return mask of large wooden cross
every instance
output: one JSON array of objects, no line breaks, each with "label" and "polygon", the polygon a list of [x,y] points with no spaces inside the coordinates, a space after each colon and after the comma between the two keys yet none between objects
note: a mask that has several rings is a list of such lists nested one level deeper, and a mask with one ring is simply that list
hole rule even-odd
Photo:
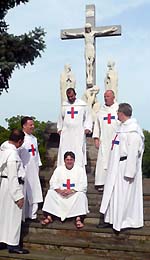
[{"label": "large wooden cross", "polygon": [[[86,72],[86,87],[88,88],[93,86],[96,85],[96,49],[95,38],[98,37],[117,36],[121,35],[121,26],[119,25],[95,27],[95,5],[86,5],[86,23],[84,28],[69,29],[65,29],[61,30],[61,39],[63,40],[74,39],[85,38],[85,52]],[[91,28],[89,28],[90,26],[91,24]]]}]

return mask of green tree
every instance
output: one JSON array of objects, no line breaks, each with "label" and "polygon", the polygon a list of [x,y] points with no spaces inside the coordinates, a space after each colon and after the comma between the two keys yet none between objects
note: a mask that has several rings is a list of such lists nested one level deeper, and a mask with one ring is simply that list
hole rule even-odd
[{"label": "green tree", "polygon": [[4,141],[8,140],[9,135],[10,131],[1,126],[0,127],[0,146]]},{"label": "green tree", "polygon": [[146,177],[150,178],[150,132],[145,130],[144,129],[145,143],[145,148],[143,156],[143,175]]},{"label": "green tree", "polygon": [[0,95],[4,88],[7,92],[8,91],[9,85],[9,79],[10,79],[15,68],[20,68],[20,65],[21,66],[25,67],[29,62],[32,66],[34,63],[35,58],[40,57],[41,57],[41,51],[44,51],[45,47],[46,47],[43,39],[45,35],[45,34],[44,30],[40,27],[33,30],[28,33],[23,34],[19,36],[16,36],[7,32],[8,28],[8,23],[7,25],[4,18],[9,10],[9,9],[13,8],[18,5],[29,2],[29,0],[1,0],[0,3]]}]

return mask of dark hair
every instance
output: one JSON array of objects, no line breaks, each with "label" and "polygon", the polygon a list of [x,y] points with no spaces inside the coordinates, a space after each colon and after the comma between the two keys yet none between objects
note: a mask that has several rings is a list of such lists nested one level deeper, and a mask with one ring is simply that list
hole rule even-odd
[{"label": "dark hair", "polygon": [[26,116],[22,118],[21,121],[21,127],[23,127],[23,125],[27,123],[28,120],[33,120],[33,118],[28,116]]},{"label": "dark hair", "polygon": [[9,141],[19,142],[17,141],[22,140],[23,142],[25,134],[24,133],[22,130],[17,129],[13,129],[10,134],[9,139]]},{"label": "dark hair", "polygon": [[64,155],[64,161],[67,157],[68,156],[69,156],[75,160],[75,154],[71,151],[67,151]]},{"label": "dark hair", "polygon": [[122,112],[125,116],[131,117],[132,115],[132,108],[130,104],[126,103],[120,103],[119,105],[118,112]]},{"label": "dark hair", "polygon": [[70,94],[72,92],[76,95],[75,89],[73,88],[68,88],[66,91],[66,95]]}]

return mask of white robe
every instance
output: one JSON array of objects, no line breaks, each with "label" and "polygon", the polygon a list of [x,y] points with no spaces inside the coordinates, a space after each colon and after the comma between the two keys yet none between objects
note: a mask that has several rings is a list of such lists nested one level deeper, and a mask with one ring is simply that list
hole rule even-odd
[{"label": "white robe", "polygon": [[[58,166],[55,170],[50,180],[50,188],[47,193],[42,210],[61,218],[62,221],[68,218],[76,216],[85,215],[89,212],[88,209],[88,203],[86,195],[87,187],[87,177],[85,171],[82,167],[75,165],[74,166],[71,170],[69,170],[64,166]],[[64,197],[59,194],[54,190],[57,189],[66,189],[65,184],[66,186],[67,180],[68,178],[72,187],[69,188],[78,191],[66,197]]]},{"label": "white robe", "polygon": [[[85,132],[84,134],[85,129],[90,129],[88,130],[92,131],[92,120],[91,115],[89,109],[87,105],[84,101],[77,99],[72,105],[68,102],[64,102],[62,108],[61,114],[58,120],[57,127],[58,131],[62,130],[61,131],[60,142],[58,153],[58,155],[57,166],[64,165],[64,156],[65,152],[70,151],[74,152],[74,153],[76,157],[76,164],[80,166],[85,166],[87,162],[86,153],[86,139]],[[74,114],[73,112],[71,117],[71,108],[74,109]]]},{"label": "white robe", "polygon": [[19,244],[21,227],[22,211],[15,202],[24,197],[23,192],[23,185],[18,183],[18,177],[24,178],[25,174],[22,170],[22,163],[18,154],[16,147],[8,142],[6,142],[1,145],[0,156],[0,175],[8,177],[6,178],[1,178],[0,176],[1,181],[0,186],[0,242],[7,243],[5,244],[17,246]]},{"label": "white robe", "polygon": [[[111,152],[110,160],[102,201],[100,209],[100,212],[104,214],[104,221],[108,223],[113,224],[113,228],[118,231],[124,228],[138,228],[143,226],[143,203],[142,180],[142,173],[141,168],[143,151],[144,147],[143,143],[144,137],[142,132],[134,119],[128,119],[127,121],[121,124],[120,128],[117,132],[118,136],[116,138],[115,143]],[[128,156],[126,160],[120,161],[120,157]],[[133,179],[131,183],[126,178],[128,177]]]},{"label": "white robe", "polygon": [[[119,104],[115,103],[111,106],[109,106],[103,105],[103,106],[97,114],[97,119],[95,122],[93,132],[93,138],[99,138],[100,144],[99,148],[95,174],[95,185],[104,185],[106,177],[108,164],[109,156],[110,151],[113,137],[118,125],[119,124],[117,119],[118,117],[117,115],[118,105]],[[112,116],[111,117],[111,118],[108,117]]]},{"label": "white robe", "polygon": [[[39,166],[41,166],[41,162],[39,153],[38,149],[37,140],[35,136],[31,135],[25,133],[25,137],[23,145],[20,147],[19,152],[20,157],[22,160],[23,164],[26,174],[26,192],[29,202],[30,206],[31,205],[34,203],[38,203],[43,201],[42,191],[39,176]],[[32,147],[30,146],[33,145]]]}]

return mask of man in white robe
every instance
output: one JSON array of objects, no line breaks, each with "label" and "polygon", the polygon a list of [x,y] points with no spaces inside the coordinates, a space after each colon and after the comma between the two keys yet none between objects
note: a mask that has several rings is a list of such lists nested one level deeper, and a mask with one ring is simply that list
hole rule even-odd
[{"label": "man in white robe", "polygon": [[69,88],[66,92],[67,97],[69,101],[63,102],[63,103],[60,116],[59,117],[57,125],[58,132],[60,135],[60,142],[59,146],[58,155],[57,166],[65,164],[64,163],[64,155],[66,151],[72,151],[76,156],[76,164],[80,166],[84,166],[87,164],[86,151],[86,134],[87,134],[91,133],[92,129],[92,120],[91,116],[90,111],[87,105],[83,100],[77,99],[76,98],[76,94],[74,89],[73,88]]},{"label": "man in white robe", "polygon": [[23,188],[25,173],[23,170],[22,163],[17,150],[23,143],[24,139],[24,134],[22,131],[14,129],[10,135],[9,140],[3,143],[0,148],[0,243],[5,243],[10,253],[15,253],[22,254],[29,253],[29,251],[19,247],[20,235],[21,230],[22,210],[24,201]]},{"label": "man in white robe", "polygon": [[118,105],[115,101],[114,103],[115,97],[114,92],[111,90],[107,90],[104,94],[104,96],[105,104],[101,107],[99,112],[97,113],[97,117],[94,126],[93,132],[93,136],[96,148],[99,149],[98,153],[97,164],[96,162],[95,181],[95,186],[97,186],[97,188],[104,188],[100,186],[103,186],[105,183],[105,181],[107,173],[108,162],[112,139],[117,127],[118,123],[117,115]]},{"label": "man in white robe", "polygon": [[65,152],[64,159],[65,165],[59,166],[56,168],[50,180],[50,187],[45,198],[44,204],[42,209],[45,213],[46,218],[42,222],[42,224],[47,224],[53,222],[52,215],[59,217],[63,221],[67,218],[77,217],[75,223],[77,228],[81,228],[84,226],[83,221],[84,217],[88,212],[88,203],[86,195],[87,187],[87,177],[84,168],[74,164],[75,160],[75,156],[73,152]]},{"label": "man in white robe", "polygon": [[118,111],[118,119],[122,122],[112,142],[112,146],[109,163],[107,177],[104,189],[104,192],[100,209],[100,212],[104,214],[104,221],[113,225],[113,229],[119,232],[121,229],[128,228],[138,228],[143,226],[143,203],[142,180],[142,172],[141,168],[143,151],[144,147],[144,138],[143,133],[135,119],[131,119],[132,112],[132,108],[129,104],[125,103],[120,103]]},{"label": "man in white robe", "polygon": [[22,159],[23,164],[26,174],[26,187],[25,208],[25,219],[29,218],[30,220],[35,221],[37,217],[38,203],[42,202],[43,200],[42,191],[39,176],[39,166],[41,166],[42,165],[38,149],[37,138],[32,134],[34,130],[34,122],[32,118],[27,116],[21,119],[21,124],[23,131],[25,134],[24,144],[22,146],[19,150],[19,154],[21,159]]}]

